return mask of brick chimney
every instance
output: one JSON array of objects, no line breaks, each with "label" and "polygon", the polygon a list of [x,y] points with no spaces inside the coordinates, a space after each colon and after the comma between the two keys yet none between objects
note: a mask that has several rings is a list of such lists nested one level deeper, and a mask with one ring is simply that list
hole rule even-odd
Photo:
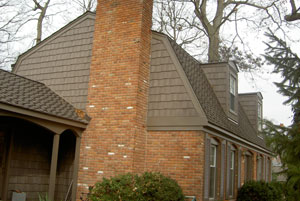
[{"label": "brick chimney", "polygon": [[146,118],[148,95],[150,57],[152,10],[153,0],[98,0],[98,4],[96,15],[94,37],[88,94],[87,114],[92,118],[87,130],[82,135],[79,177],[79,191],[83,191],[87,186],[92,185],[103,178],[126,172],[133,172],[138,173],[144,171],[145,159]]}]

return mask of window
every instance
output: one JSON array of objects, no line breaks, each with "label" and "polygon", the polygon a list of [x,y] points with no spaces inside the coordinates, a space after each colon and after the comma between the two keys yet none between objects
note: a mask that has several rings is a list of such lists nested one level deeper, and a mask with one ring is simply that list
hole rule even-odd
[{"label": "window", "polygon": [[258,181],[262,179],[262,160],[261,156],[258,156],[257,159],[257,179]]},{"label": "window", "polygon": [[262,104],[260,103],[258,103],[258,131],[261,131],[262,129]]},{"label": "window", "polygon": [[217,146],[213,144],[212,144],[210,148],[210,179],[209,194],[209,198],[215,198],[216,190],[216,175],[217,155]]},{"label": "window", "polygon": [[229,196],[232,197],[234,196],[234,192],[235,180],[235,173],[234,175],[235,171],[235,150],[231,149],[230,154],[230,159],[229,164],[230,162],[229,171]]},{"label": "window", "polygon": [[266,160],[266,179],[267,183],[269,181],[269,177],[270,165],[270,161],[268,157]]},{"label": "window", "polygon": [[249,181],[252,180],[252,155],[248,152],[246,152],[244,156],[245,156],[245,162],[244,160],[245,164],[244,162],[245,168],[244,166],[245,172],[245,181]]},{"label": "window", "polygon": [[236,78],[232,75],[230,75],[230,110],[235,111],[235,104],[236,88]]}]

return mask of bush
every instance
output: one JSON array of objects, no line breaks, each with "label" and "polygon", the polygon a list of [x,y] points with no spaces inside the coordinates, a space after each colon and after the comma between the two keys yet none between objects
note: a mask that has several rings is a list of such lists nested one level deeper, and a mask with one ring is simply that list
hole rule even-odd
[{"label": "bush", "polygon": [[159,173],[149,173],[147,172],[140,176],[134,175],[129,173],[124,175],[120,175],[109,179],[104,178],[102,182],[96,183],[94,187],[91,188],[89,193],[88,200],[95,201],[159,201],[184,201],[184,196],[182,191],[180,187],[176,181]]},{"label": "bush", "polygon": [[247,182],[238,190],[237,201],[262,201],[260,200],[269,201],[282,201],[283,199],[283,192],[280,183],[276,182],[267,183],[263,181],[251,181]]}]

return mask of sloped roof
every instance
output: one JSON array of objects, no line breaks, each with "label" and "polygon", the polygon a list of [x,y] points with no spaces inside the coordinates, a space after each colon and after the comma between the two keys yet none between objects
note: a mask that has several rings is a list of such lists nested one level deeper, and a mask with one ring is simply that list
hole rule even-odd
[{"label": "sloped roof", "polygon": [[256,133],[246,115],[241,105],[239,105],[238,113],[239,119],[238,125],[229,120],[211,86],[202,68],[201,67],[201,63],[189,54],[174,41],[168,37],[171,45],[184,71],[207,117],[209,122],[215,125],[233,133],[253,143],[262,147],[266,148],[264,140],[258,137]]},{"label": "sloped roof", "polygon": [[6,71],[0,69],[0,103],[7,104],[25,109],[42,113],[62,118],[71,120],[82,123],[88,123],[88,117],[50,89],[46,85]]}]

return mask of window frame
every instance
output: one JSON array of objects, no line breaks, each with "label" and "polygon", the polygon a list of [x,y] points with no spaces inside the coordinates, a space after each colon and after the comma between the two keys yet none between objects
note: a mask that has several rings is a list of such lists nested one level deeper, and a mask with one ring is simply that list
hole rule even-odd
[{"label": "window frame", "polygon": [[[244,154],[244,182],[253,180],[253,155],[248,151],[247,150]],[[250,165],[250,166],[248,165],[249,163]]]},{"label": "window frame", "polygon": [[230,72],[229,83],[229,105],[230,111],[235,112],[236,104],[236,100],[235,102],[237,91],[237,78],[231,73]]},{"label": "window frame", "polygon": [[[219,144],[215,139],[211,138],[210,150],[209,157],[210,161],[209,159],[210,166],[209,164],[209,183],[208,196],[209,200],[213,200],[217,198],[217,193],[218,179],[217,181],[218,173],[218,156]],[[211,176],[212,168],[214,168],[214,174],[213,185],[213,189],[211,189],[212,185],[212,178]],[[214,163],[212,167],[211,160],[212,152],[212,148],[214,148],[214,155],[213,159]]]},{"label": "window frame", "polygon": [[262,164],[263,160],[262,162],[262,157],[259,155],[257,155],[257,162],[256,160],[257,164],[257,173],[256,177],[257,181],[258,181],[262,180],[263,176],[262,172],[263,172]]},{"label": "window frame", "polygon": [[229,198],[234,198],[235,194],[236,179],[235,176],[236,178],[235,172],[236,174],[236,161],[237,159],[236,155],[237,153],[237,149],[231,145],[230,152],[230,161],[227,161],[230,163],[229,170],[229,179],[230,179],[228,183],[229,185]]},{"label": "window frame", "polygon": [[257,126],[258,131],[262,131],[262,118],[263,120],[262,115],[262,103],[260,102],[258,102],[257,116],[258,126],[257,124],[258,128]]},{"label": "window frame", "polygon": [[272,161],[268,158],[270,157],[266,157],[266,173],[265,178],[266,182],[269,182],[270,181],[269,176],[270,178],[270,169],[271,165],[270,161]]}]

